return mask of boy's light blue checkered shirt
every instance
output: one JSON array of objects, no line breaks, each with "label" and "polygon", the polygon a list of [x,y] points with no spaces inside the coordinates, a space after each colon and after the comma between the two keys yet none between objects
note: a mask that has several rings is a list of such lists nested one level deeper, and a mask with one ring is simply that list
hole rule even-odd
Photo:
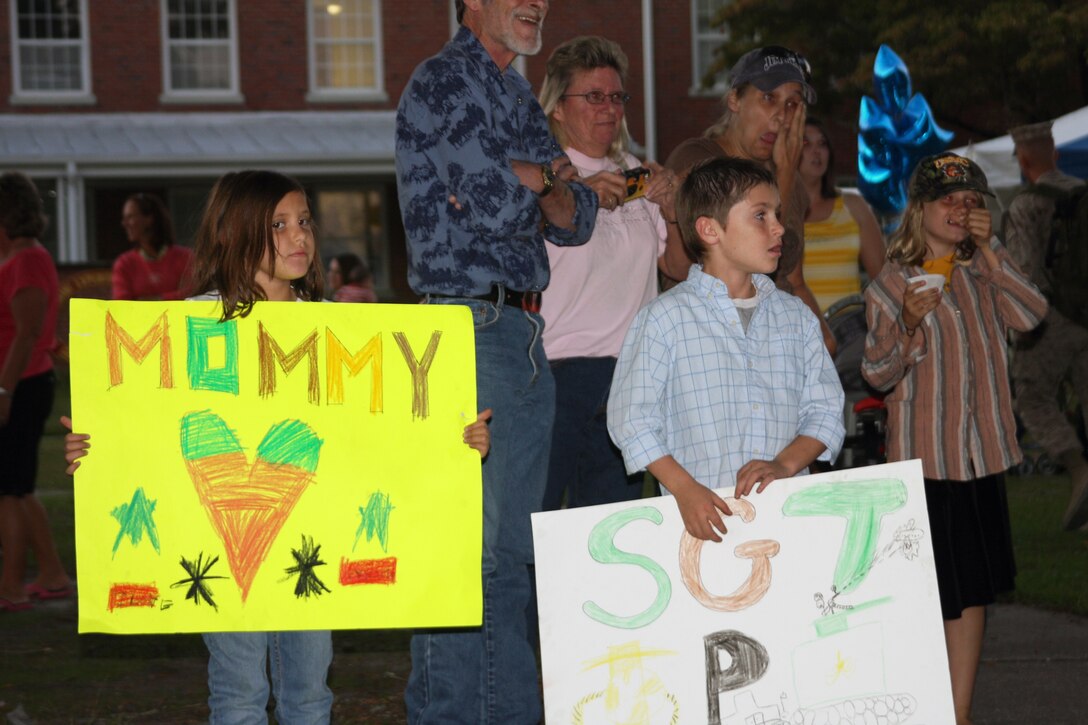
[{"label": "boy's light blue checkered shirt", "polygon": [[687,280],[648,304],[639,312],[627,333],[612,382],[608,406],[608,426],[611,437],[623,453],[628,472],[635,472],[669,453],[697,480],[711,488],[734,487],[738,469],[753,459],[771,460],[800,434],[814,438],[828,446],[820,460],[835,460],[844,438],[844,391],[824,343],[817,318],[799,299],[778,290],[767,276],[753,275],[758,302],[746,333],[724,283],[694,264]]}]

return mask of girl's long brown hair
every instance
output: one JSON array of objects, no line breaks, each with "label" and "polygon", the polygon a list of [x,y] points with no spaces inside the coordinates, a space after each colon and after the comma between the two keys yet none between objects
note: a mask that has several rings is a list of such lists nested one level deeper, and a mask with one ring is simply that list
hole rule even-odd
[{"label": "girl's long brown hair", "polygon": [[[236,316],[246,317],[256,302],[265,300],[266,296],[256,279],[261,263],[276,256],[272,222],[276,206],[290,192],[306,193],[296,179],[268,170],[247,170],[227,173],[216,182],[210,193],[196,238],[193,268],[193,282],[196,295],[217,292],[222,300],[224,321]],[[298,297],[305,300],[321,300],[323,291],[322,263],[315,245],[314,259],[304,277],[292,281],[291,285]]]}]

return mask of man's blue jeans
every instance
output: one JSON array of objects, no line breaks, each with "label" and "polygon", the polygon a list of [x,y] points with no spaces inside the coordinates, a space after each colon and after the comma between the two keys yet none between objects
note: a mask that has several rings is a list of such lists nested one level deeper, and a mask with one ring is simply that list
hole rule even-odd
[{"label": "man's blue jeans", "polygon": [[276,702],[275,713],[277,722],[294,725],[325,725],[329,724],[333,695],[326,683],[328,669],[332,659],[331,632],[317,631],[205,633],[203,638],[210,655],[208,666],[210,725],[263,725],[268,722],[269,674],[271,679],[271,690]]},{"label": "man's blue jeans", "polygon": [[479,725],[536,725],[542,717],[536,661],[529,637],[526,612],[530,597],[530,569],[533,559],[530,513],[539,511],[546,478],[554,405],[554,384],[541,344],[542,317],[514,308],[471,299],[441,299],[434,302],[469,305],[475,323],[478,408],[492,408],[490,453],[483,464],[484,531],[483,554],[483,624],[481,628],[419,632],[411,639],[412,669],[405,695],[409,724],[429,723]]},{"label": "man's blue jeans", "polygon": [[568,508],[633,500],[641,497],[643,488],[643,474],[627,475],[621,453],[612,442],[607,429],[606,410],[612,377],[617,360],[613,357],[571,357],[552,361],[551,366],[556,388],[556,410],[546,491],[543,502],[543,510],[559,510],[566,491]]}]

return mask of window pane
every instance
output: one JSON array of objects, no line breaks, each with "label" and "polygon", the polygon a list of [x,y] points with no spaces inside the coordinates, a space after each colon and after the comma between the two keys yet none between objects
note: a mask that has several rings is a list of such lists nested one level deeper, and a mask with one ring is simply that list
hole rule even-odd
[{"label": "window pane", "polygon": [[20,84],[24,90],[81,90],[83,86],[82,66],[78,47],[65,47],[23,46],[18,55],[20,62]]},{"label": "window pane", "polygon": [[[728,38],[728,29],[720,26],[715,27],[712,23],[716,20],[721,11],[732,0],[693,0],[693,11],[695,20],[694,55],[695,62],[693,83],[694,87],[703,87],[704,79],[708,71],[715,61],[715,52]],[[724,82],[724,73],[718,73],[714,80],[714,88],[718,89]]]},{"label": "window pane", "polygon": [[170,51],[171,65],[171,85],[173,90],[195,90],[208,89],[225,90],[230,88],[229,65],[229,49],[221,46],[191,45],[182,46],[176,45]]},{"label": "window pane", "polygon": [[232,73],[231,17],[229,0],[169,0],[168,5],[171,17],[168,27],[170,48],[169,53],[171,90],[230,90]]},{"label": "window pane", "polygon": [[[375,0],[341,0],[335,3],[330,0],[311,0],[312,38],[315,60],[315,83],[318,88],[341,89],[376,89],[380,83],[375,69],[378,26],[376,22]],[[329,8],[334,5],[338,6],[338,12],[330,13]]]},{"label": "window pane", "polygon": [[84,90],[82,69],[84,51],[79,0],[18,0],[16,7],[16,48],[20,65],[18,82],[20,91],[77,92]]},{"label": "window pane", "polygon": [[718,14],[731,0],[698,0],[697,5],[697,29],[699,33],[712,32],[720,32],[711,25]]},{"label": "window pane", "polygon": [[228,3],[215,0],[203,0],[198,4],[197,0],[171,0],[169,4],[170,26],[169,32],[172,39],[227,39],[230,35],[230,16]]},{"label": "window pane", "polygon": [[26,0],[20,0],[17,4],[17,14],[20,39],[81,39],[81,23],[78,0],[37,0],[33,3]]}]

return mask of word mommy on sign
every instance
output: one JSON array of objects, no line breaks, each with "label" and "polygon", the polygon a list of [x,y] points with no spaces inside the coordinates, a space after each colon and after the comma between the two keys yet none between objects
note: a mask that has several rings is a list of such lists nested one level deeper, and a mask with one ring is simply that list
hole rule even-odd
[{"label": "word mommy on sign", "polygon": [[[238,395],[240,391],[239,320],[185,315],[183,331],[186,355],[185,370],[190,390],[200,390]],[[175,387],[173,360],[174,341],[169,312],[163,312],[137,340],[110,312],[106,312],[104,339],[107,354],[110,387],[124,384],[124,361],[126,356],[137,364],[143,364],[153,351],[158,350],[158,387],[167,390]],[[285,374],[302,365],[306,375],[305,397],[310,404],[317,404],[321,401],[319,332],[314,329],[286,352],[264,323],[257,321],[256,334],[255,379],[260,397],[274,396],[277,391],[277,369]],[[350,351],[332,329],[326,325],[324,329],[325,354],[326,404],[337,405],[344,404],[344,372],[353,377],[370,369],[370,412],[383,412],[383,332],[376,332],[358,350]],[[422,356],[418,360],[404,331],[394,331],[390,333],[411,375],[413,416],[427,417],[427,376],[441,339],[442,331],[434,330]]]}]

